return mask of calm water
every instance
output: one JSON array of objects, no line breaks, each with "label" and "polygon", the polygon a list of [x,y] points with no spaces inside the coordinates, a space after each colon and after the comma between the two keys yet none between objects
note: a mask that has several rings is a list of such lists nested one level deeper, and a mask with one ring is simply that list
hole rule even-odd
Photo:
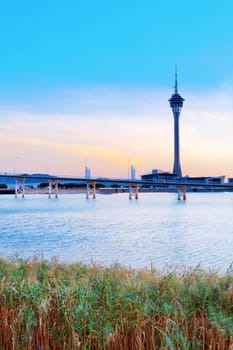
[{"label": "calm water", "polygon": [[63,261],[82,261],[86,263],[93,261],[108,266],[116,262],[121,264],[137,267],[145,267],[152,263],[154,267],[163,268],[168,265],[185,266],[195,266],[200,263],[205,268],[213,267],[224,270],[233,262],[233,193],[196,193],[188,194],[187,202],[177,201],[174,193],[150,193],[141,195],[138,201],[129,201],[127,194],[107,195],[98,195],[96,200],[85,200],[84,194],[70,195],[62,195],[57,199],[48,199],[46,195],[29,195],[24,199],[1,195],[0,200],[0,253],[4,256],[12,256],[18,253],[20,257],[29,257],[42,254],[47,258],[56,256]]}]

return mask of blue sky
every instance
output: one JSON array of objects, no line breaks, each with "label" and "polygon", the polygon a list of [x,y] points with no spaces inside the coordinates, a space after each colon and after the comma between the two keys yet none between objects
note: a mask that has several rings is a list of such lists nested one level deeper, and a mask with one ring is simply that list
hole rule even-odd
[{"label": "blue sky", "polygon": [[118,84],[137,85],[146,84],[165,87],[171,85],[174,63],[178,63],[183,86],[192,87],[197,89],[210,88],[233,78],[232,66],[233,50],[232,1],[201,0],[191,1],[120,0],[116,1],[103,0],[75,1],[48,0],[44,1],[14,1],[2,2],[0,11],[1,53],[0,59],[1,75],[0,83],[2,91],[6,86],[8,97],[10,93],[9,88],[29,89],[73,87],[91,84]]},{"label": "blue sky", "polygon": [[[1,171],[10,170],[17,159],[19,171],[39,171],[42,163],[35,163],[34,158],[53,159],[53,172],[65,172],[59,165],[60,153],[66,160],[73,154],[66,166],[68,172],[75,173],[73,157],[77,157],[79,166],[83,166],[88,159],[92,159],[92,165],[98,175],[104,173],[124,176],[127,160],[138,162],[140,172],[150,171],[151,167],[171,170],[173,153],[172,117],[167,100],[172,94],[175,62],[178,66],[180,92],[186,100],[181,118],[181,141],[185,172],[190,174],[225,173],[233,176],[233,167],[228,166],[233,160],[229,150],[232,146],[229,130],[233,111],[231,99],[233,88],[233,28],[232,21],[233,1],[194,1],[128,0],[52,1],[19,1],[13,0],[0,3],[0,117],[2,129],[2,147],[8,150],[6,155],[0,152]],[[148,141],[148,125],[153,125],[157,141],[153,144],[153,133]],[[131,137],[135,127],[136,136],[144,137],[139,143]],[[72,134],[74,125],[78,129],[71,142],[67,135]],[[125,148],[127,154],[121,165],[119,160]],[[215,148],[221,149],[223,153],[217,156],[212,153]],[[104,124],[110,124],[108,132],[104,131]],[[162,144],[163,157],[157,152]],[[127,130],[121,141],[122,129]],[[227,148],[227,159],[223,152]],[[81,134],[77,131],[82,124]],[[204,122],[207,115],[209,123]],[[192,125],[196,132],[190,131]],[[113,128],[117,132],[111,135]],[[102,136],[96,140],[96,134]],[[202,130],[208,132],[207,137]],[[189,141],[184,138],[188,135]]]}]

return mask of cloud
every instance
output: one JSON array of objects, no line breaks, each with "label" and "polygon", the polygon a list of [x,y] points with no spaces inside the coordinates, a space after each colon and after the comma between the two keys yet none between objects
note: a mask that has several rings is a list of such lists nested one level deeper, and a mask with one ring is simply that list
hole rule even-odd
[{"label": "cloud", "polygon": [[[41,171],[39,167],[45,167],[48,158],[52,159],[54,172],[61,173],[77,174],[77,165],[83,168],[86,163],[90,163],[97,176],[125,176],[129,163],[134,163],[137,167],[139,173],[149,172],[153,168],[163,168],[171,171],[173,163],[173,119],[168,100],[171,95],[171,91],[158,89],[151,87],[132,88],[110,87],[105,86],[63,91],[47,97],[43,100],[25,101],[19,104],[5,105],[0,105],[0,128],[1,132],[0,149],[1,171],[9,171],[17,154],[20,160],[18,167],[22,172]],[[183,94],[185,98],[184,106],[180,118],[180,131],[181,159],[183,172],[192,175],[222,174],[233,175],[233,142],[232,138],[233,122],[233,114],[232,89],[228,86],[222,86],[218,90],[202,93],[187,91]]]}]

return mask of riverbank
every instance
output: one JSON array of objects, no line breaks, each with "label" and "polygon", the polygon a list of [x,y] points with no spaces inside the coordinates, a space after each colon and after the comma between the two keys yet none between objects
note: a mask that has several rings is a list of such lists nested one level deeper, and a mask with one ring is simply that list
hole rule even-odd
[{"label": "riverbank", "polygon": [[0,259],[0,348],[6,350],[15,349],[19,350],[24,349],[65,349],[69,350],[78,349],[122,349],[126,350],[137,349],[211,349],[228,350],[233,348],[233,274],[232,270],[222,275],[212,272],[207,273],[198,268],[191,271],[160,273],[153,269],[135,270],[117,266],[110,268],[103,268],[94,264],[87,266],[80,264],[62,264],[55,260],[48,261],[35,259],[28,260],[16,259],[15,261]]}]

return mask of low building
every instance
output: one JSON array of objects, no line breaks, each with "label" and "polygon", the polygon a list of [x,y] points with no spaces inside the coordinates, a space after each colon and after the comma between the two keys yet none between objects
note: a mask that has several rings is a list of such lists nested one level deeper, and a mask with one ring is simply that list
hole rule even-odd
[{"label": "low building", "polygon": [[210,177],[209,180],[209,182],[207,183],[212,184],[224,184],[225,180],[225,176],[218,176],[216,177]]},{"label": "low building", "polygon": [[151,173],[147,174],[141,175],[141,179],[145,181],[166,182],[172,181],[176,179],[177,177],[173,174],[169,172],[165,172],[161,170],[157,169],[153,169]]},{"label": "low building", "polygon": [[[165,172],[161,170],[157,169],[153,169],[151,173],[145,174],[141,176],[141,179],[145,181],[165,182],[169,183],[170,182],[177,182],[177,180],[180,182],[193,183],[204,184],[202,185],[208,184],[219,185],[224,184],[225,178],[225,176],[219,176],[215,177],[211,176],[203,177],[205,176],[197,177],[189,177],[188,175],[183,177],[178,178],[175,174],[169,172]],[[229,184],[229,180],[232,180],[232,185],[233,183],[233,177],[232,179],[227,180]]]},{"label": "low building", "polygon": [[225,178],[225,176],[220,176],[214,177],[210,176],[206,177],[192,177],[186,176],[181,179],[185,180],[186,182],[195,183],[211,184],[216,185],[224,184]]}]

